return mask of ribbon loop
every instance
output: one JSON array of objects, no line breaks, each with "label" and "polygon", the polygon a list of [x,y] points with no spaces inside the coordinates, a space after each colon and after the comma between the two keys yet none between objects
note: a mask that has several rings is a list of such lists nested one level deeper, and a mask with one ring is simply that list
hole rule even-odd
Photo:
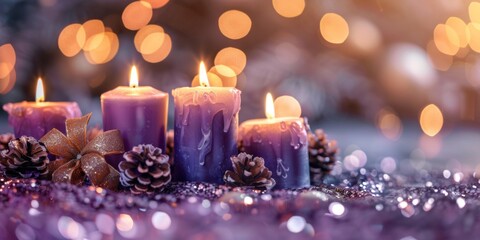
[{"label": "ribbon loop", "polygon": [[79,151],[84,148],[87,142],[87,125],[90,119],[92,114],[90,113],[80,118],[76,118],[68,119],[66,121],[66,129],[67,137],[76,147]]}]

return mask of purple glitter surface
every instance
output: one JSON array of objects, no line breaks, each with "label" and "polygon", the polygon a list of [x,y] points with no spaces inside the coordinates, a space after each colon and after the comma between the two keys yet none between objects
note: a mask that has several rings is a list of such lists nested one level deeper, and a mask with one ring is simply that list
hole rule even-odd
[{"label": "purple glitter surface", "polygon": [[79,187],[36,180],[10,180],[2,179],[0,191],[0,230],[4,239],[76,239],[80,238],[97,239],[308,239],[399,239],[407,240],[418,239],[474,239],[480,235],[479,181],[471,176],[452,177],[439,174],[420,173],[408,175],[382,173],[375,170],[362,170],[326,177],[322,185],[299,189],[268,191],[248,190],[204,183],[171,183],[160,194],[149,196],[136,196],[125,192],[117,193],[90,186]]}]

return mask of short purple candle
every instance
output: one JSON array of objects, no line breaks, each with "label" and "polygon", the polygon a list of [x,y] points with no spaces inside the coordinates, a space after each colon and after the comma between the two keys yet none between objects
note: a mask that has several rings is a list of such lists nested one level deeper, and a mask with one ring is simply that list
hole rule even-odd
[{"label": "short purple candle", "polygon": [[242,143],[243,148],[246,153],[258,157],[264,158],[265,166],[272,172],[272,176],[276,182],[274,189],[299,188],[310,186],[310,179],[308,155],[307,133],[304,124],[303,119],[296,117],[273,117],[265,119],[255,119],[246,121],[241,124],[239,130],[239,139]]},{"label": "short purple candle", "polygon": [[[230,157],[237,154],[237,143],[236,145],[238,122],[238,113],[240,109],[241,97],[241,91],[233,87],[209,87],[207,78],[207,86],[189,87],[174,89],[172,94],[174,98],[175,108],[174,133],[174,149],[173,180],[178,181],[199,181],[222,184],[223,182],[223,176],[225,171],[232,168]],[[202,79],[202,73],[199,78]]]},{"label": "short purple candle", "polygon": [[29,102],[25,101],[17,103],[7,103],[2,108],[9,113],[8,123],[13,127],[15,137],[26,136],[30,136],[39,139],[49,131],[54,128],[66,133],[65,124],[66,119],[79,117],[83,116],[76,102],[43,102],[44,100],[43,83],[41,79],[38,79],[37,86],[36,102]]},{"label": "short purple candle", "polygon": [[[118,87],[101,95],[101,101],[103,116],[103,127],[105,131],[115,129],[120,129],[125,146],[126,151],[131,150],[133,146],[140,144],[151,144],[165,151],[168,107],[168,93],[163,92],[148,86],[138,86],[138,75],[135,67],[132,67],[130,79],[130,87]],[[110,164],[116,167],[121,158],[112,158],[108,159]]]}]

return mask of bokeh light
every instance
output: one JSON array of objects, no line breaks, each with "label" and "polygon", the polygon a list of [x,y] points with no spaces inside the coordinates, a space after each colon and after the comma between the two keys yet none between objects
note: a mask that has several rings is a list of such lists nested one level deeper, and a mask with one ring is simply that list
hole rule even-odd
[{"label": "bokeh light", "polygon": [[225,65],[214,65],[208,72],[214,74],[220,78],[224,87],[235,87],[237,83],[237,76],[234,70],[231,68]]},{"label": "bokeh light", "polygon": [[[467,26],[467,24],[461,19],[457,17],[449,17],[446,22],[445,24],[455,31],[457,38],[458,36],[459,42],[459,47],[464,48],[467,46],[470,38],[469,32]],[[451,42],[455,41],[455,39],[449,39]],[[453,37],[451,36],[450,36],[448,37]]]},{"label": "bokeh light", "polygon": [[122,14],[122,21],[125,27],[130,30],[137,30],[145,26],[149,23],[151,19],[153,14],[152,7],[150,3],[146,1],[136,1],[129,4],[124,10]]},{"label": "bokeh light", "polygon": [[434,104],[430,104],[424,108],[421,113],[419,121],[420,121],[420,125],[424,133],[429,136],[432,137],[439,133],[442,128],[443,124],[443,116],[441,110]]},{"label": "bokeh light", "polygon": [[134,222],[130,215],[126,214],[120,214],[117,219],[116,224],[117,229],[122,232],[126,232],[131,231],[134,227]]},{"label": "bokeh light", "polygon": [[382,43],[382,36],[378,27],[368,20],[358,18],[351,21],[350,33],[347,41],[349,41],[353,47],[360,51],[364,53],[371,53],[380,47]]},{"label": "bokeh light", "polygon": [[170,226],[172,222],[171,218],[170,217],[167,213],[159,211],[154,213],[151,220],[154,227],[159,230],[167,230]]},{"label": "bokeh light", "polygon": [[[93,40],[89,42],[87,40],[87,44],[91,43],[97,45],[97,46],[88,51],[84,51],[85,56],[88,62],[92,64],[102,64],[106,63],[110,61],[114,58],[118,51],[119,47],[119,41],[117,35],[112,32],[108,31],[103,33],[97,34],[91,38]],[[98,41],[98,46],[97,44]]]},{"label": "bokeh light", "polygon": [[447,25],[443,24],[439,24],[435,27],[434,32],[434,42],[438,50],[443,53],[449,55],[456,55],[459,50],[460,45],[460,41],[459,37],[456,32],[453,28]]},{"label": "bokeh light", "polygon": [[479,23],[480,25],[480,2],[472,1],[469,5],[468,9],[469,15],[471,22],[475,23]]},{"label": "bokeh light", "polygon": [[153,8],[155,9],[160,8],[166,5],[169,1],[170,0],[143,0],[150,3],[152,7]]},{"label": "bokeh light", "polygon": [[1,46],[0,47],[0,78],[6,78],[10,73],[14,67],[16,63],[16,54],[14,49],[12,45],[10,44],[5,44]]},{"label": "bokeh light", "polygon": [[[102,21],[97,19],[93,19],[85,22],[82,26],[85,32],[85,43],[83,47],[83,50],[88,51],[90,51],[96,48],[102,43],[104,35],[100,35],[98,34],[103,34],[105,31],[105,27]],[[79,37],[80,38],[78,34],[77,37]]]},{"label": "bokeh light", "polygon": [[400,136],[403,128],[402,123],[400,119],[396,114],[391,111],[386,109],[382,109],[378,114],[377,123],[378,127],[386,138],[393,140],[397,140]]},{"label": "bokeh light", "polygon": [[430,41],[427,45],[426,49],[427,51],[428,56],[432,63],[436,70],[445,71],[449,70],[453,63],[453,57],[442,53],[438,50],[433,41]]},{"label": "bokeh light", "polygon": [[470,38],[469,39],[469,45],[472,50],[478,53],[480,53],[480,23],[469,23],[467,26]]},{"label": "bokeh light", "polygon": [[[223,83],[221,78],[214,73],[210,72],[207,72],[207,76],[210,88],[211,87],[223,87]],[[197,74],[192,81],[191,86],[194,87],[200,86],[200,79],[198,74]]]},{"label": "bokeh light", "polygon": [[82,25],[78,23],[74,23],[67,26],[60,32],[58,39],[58,46],[60,50],[64,55],[68,57],[72,57],[78,54],[82,49],[85,43],[86,34],[84,29]]},{"label": "bokeh light", "polygon": [[291,96],[286,95],[278,97],[277,97],[274,102],[275,113],[275,117],[295,117],[297,118],[301,116],[302,111],[300,103],[293,97]]},{"label": "bokeh light", "polygon": [[230,10],[225,12],[219,17],[218,22],[218,26],[221,32],[225,37],[236,40],[236,39],[240,39],[244,37],[248,34],[250,30],[252,25],[252,21],[248,15],[241,11],[235,10]]},{"label": "bokeh light", "polygon": [[282,16],[287,18],[291,18],[299,16],[304,11],[305,7],[305,1],[303,0],[272,0],[272,3],[275,10],[278,14]]},{"label": "bokeh light", "polygon": [[229,47],[228,47],[221,50],[217,53],[214,61],[215,65],[224,65],[229,67],[234,70],[237,75],[241,73],[245,67],[247,62],[247,58],[245,53],[241,50],[237,48]]},{"label": "bokeh light", "polygon": [[11,90],[14,86],[16,82],[16,70],[14,69],[11,70],[9,74],[5,77],[4,78],[0,78],[0,94],[5,94],[11,91]]},{"label": "bokeh light", "polygon": [[134,44],[137,51],[143,54],[151,54],[157,51],[162,46],[166,36],[162,27],[157,25],[148,25],[141,28],[136,34],[134,40]]},{"label": "bokeh light", "polygon": [[[163,41],[162,43],[158,43],[156,44],[161,44],[160,47],[153,52],[149,54],[147,53],[142,53],[142,56],[145,61],[152,63],[157,63],[162,61],[167,58],[170,53],[172,49],[172,42],[171,38],[168,34],[164,33],[163,36]],[[146,46],[142,42],[142,46],[141,49],[148,50],[146,49],[152,48]],[[157,39],[159,38],[158,34],[156,38],[155,36],[153,39]]]},{"label": "bokeh light", "polygon": [[335,44],[340,44],[344,42],[347,38],[349,34],[349,26],[346,20],[341,16],[335,13],[327,13],[321,18],[320,23],[320,32],[323,37],[327,42]]}]

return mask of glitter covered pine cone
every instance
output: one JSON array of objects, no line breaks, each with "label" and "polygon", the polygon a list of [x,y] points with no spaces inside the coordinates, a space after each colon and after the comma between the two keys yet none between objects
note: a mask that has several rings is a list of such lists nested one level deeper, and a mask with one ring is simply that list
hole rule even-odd
[{"label": "glitter covered pine cone", "polygon": [[224,176],[224,180],[227,185],[235,187],[250,187],[256,189],[262,189],[260,190],[270,189],[274,187],[276,183],[272,177],[272,173],[269,169],[265,167],[264,159],[260,157],[254,157],[244,152],[240,152],[237,156],[232,156],[231,159],[234,171],[227,170]]},{"label": "glitter covered pine cone", "polygon": [[0,167],[7,178],[43,178],[48,176],[48,166],[49,162],[47,149],[43,143],[39,142],[33,137],[22,136],[22,137],[12,140],[8,144],[7,149],[1,151],[0,156]]},{"label": "glitter covered pine cone", "polygon": [[323,177],[328,174],[332,171],[336,163],[337,159],[338,148],[336,142],[329,140],[323,130],[317,129],[314,133],[310,131],[308,133],[308,149],[309,157],[310,173],[311,183],[316,185],[316,184],[320,183]]},{"label": "glitter covered pine cone", "polygon": [[169,159],[168,155],[162,153],[161,149],[149,144],[147,145],[142,144],[132,148],[132,150],[124,153],[123,157],[124,161],[120,162],[119,166],[120,174],[120,182],[125,188],[129,189],[132,193],[137,194],[145,193],[149,194],[154,193],[170,182],[171,178]]}]

